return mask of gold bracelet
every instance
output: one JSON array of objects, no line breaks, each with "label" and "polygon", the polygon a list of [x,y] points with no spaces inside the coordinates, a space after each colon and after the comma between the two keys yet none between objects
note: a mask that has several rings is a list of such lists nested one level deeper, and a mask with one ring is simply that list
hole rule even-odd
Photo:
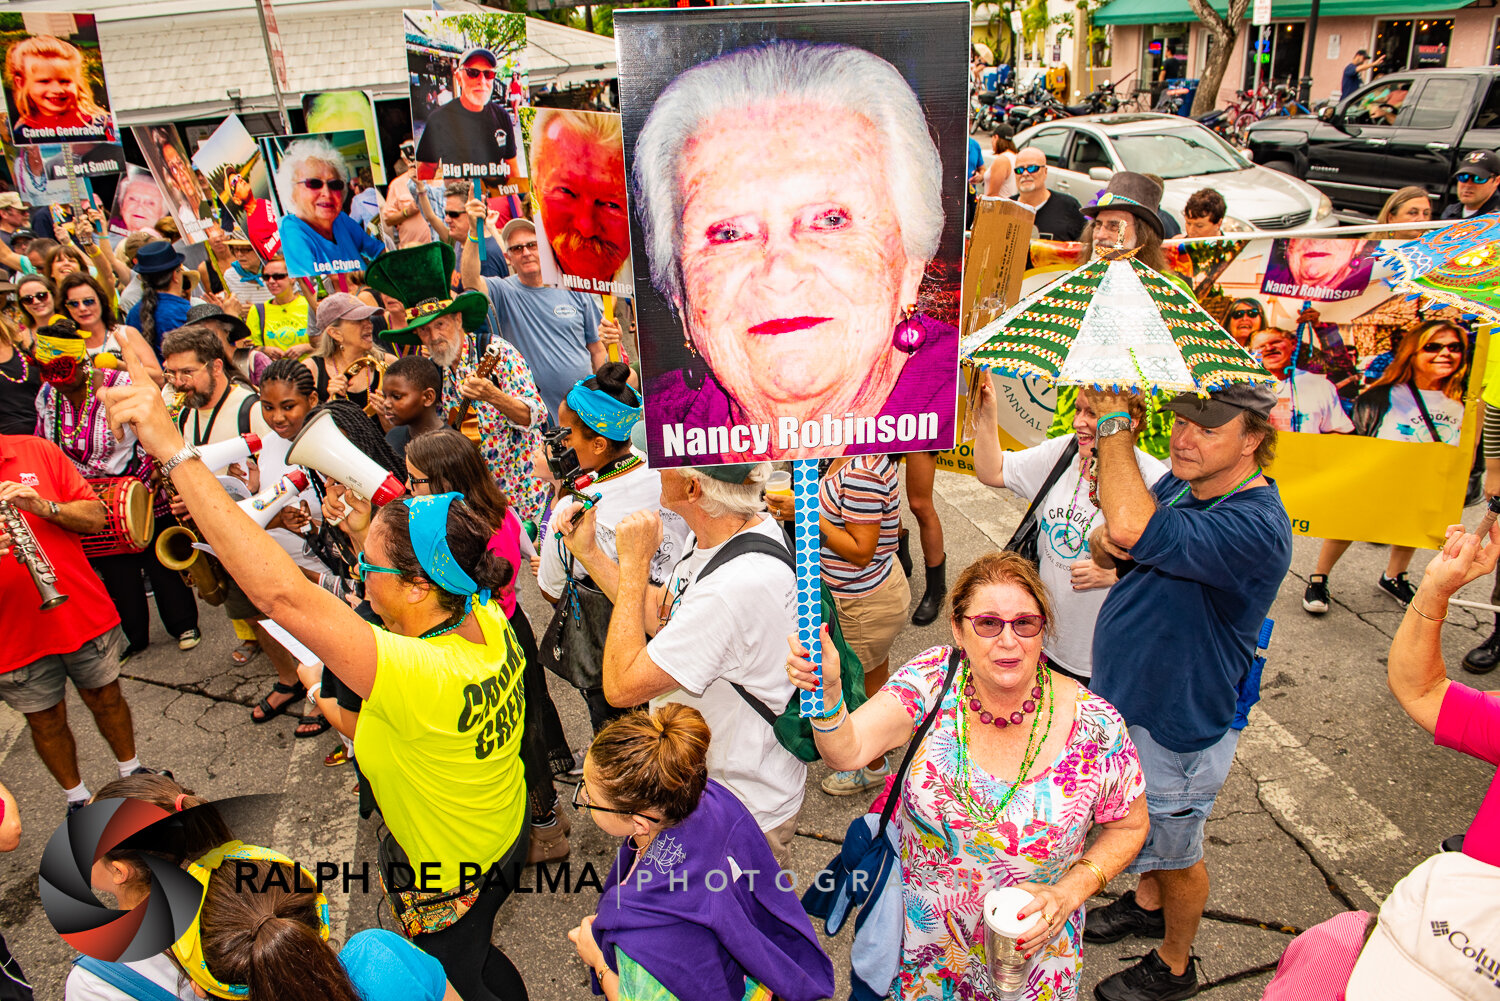
[{"label": "gold bracelet", "polygon": [[1099,882],[1099,892],[1103,892],[1106,888],[1108,884],[1108,880],[1100,867],[1089,859],[1085,858],[1080,858],[1073,863],[1075,867],[1080,865],[1085,866],[1090,870]]},{"label": "gold bracelet", "polygon": [[1439,622],[1445,621],[1447,617],[1447,611],[1440,617],[1434,617],[1425,613],[1416,605],[1415,598],[1412,601],[1408,606],[1411,610],[1416,612],[1421,617],[1430,621]]}]

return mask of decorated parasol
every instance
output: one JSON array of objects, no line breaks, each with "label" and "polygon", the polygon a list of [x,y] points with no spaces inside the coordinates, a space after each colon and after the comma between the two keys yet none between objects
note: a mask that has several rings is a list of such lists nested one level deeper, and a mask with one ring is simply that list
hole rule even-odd
[{"label": "decorated parasol", "polygon": [[1130,256],[1091,262],[1022,301],[989,324],[973,332],[961,344],[961,356],[980,368],[1026,378],[1040,378],[1058,385],[1107,387],[1144,392],[1209,392],[1235,382],[1275,383],[1275,379],[1178,285]]},{"label": "decorated parasol", "polygon": [[1466,319],[1480,318],[1489,322],[1500,322],[1500,216],[1486,215],[1458,221],[1449,226],[1430,231],[1420,238],[1382,252],[1380,258],[1392,273],[1386,279],[1396,293],[1405,295],[1410,299],[1425,299],[1460,310]]}]

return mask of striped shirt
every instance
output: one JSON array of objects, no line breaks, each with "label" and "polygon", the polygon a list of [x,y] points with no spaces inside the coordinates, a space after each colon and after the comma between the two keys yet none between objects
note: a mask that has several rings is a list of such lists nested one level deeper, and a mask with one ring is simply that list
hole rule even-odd
[{"label": "striped shirt", "polygon": [[834,595],[851,597],[869,593],[882,584],[891,571],[900,533],[900,491],[896,460],[884,455],[862,455],[854,458],[824,479],[821,486],[821,515],[840,528],[853,524],[880,524],[880,534],[874,556],[868,565],[859,567],[840,557],[825,543],[821,550],[821,577]]}]

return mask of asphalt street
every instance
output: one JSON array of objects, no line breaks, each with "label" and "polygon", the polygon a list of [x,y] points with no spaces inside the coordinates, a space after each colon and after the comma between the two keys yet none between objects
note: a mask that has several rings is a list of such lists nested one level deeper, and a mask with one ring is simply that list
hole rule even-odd
[{"label": "asphalt street", "polygon": [[[1402,612],[1374,584],[1386,560],[1383,546],[1354,545],[1332,577],[1334,608],[1320,619],[1302,612],[1300,596],[1316,555],[1317,540],[1297,539],[1293,566],[1272,613],[1277,623],[1260,704],[1240,742],[1236,763],[1208,827],[1207,858],[1213,886],[1197,947],[1208,998],[1257,999],[1292,934],[1345,909],[1375,909],[1397,880],[1471,820],[1492,773],[1480,763],[1434,746],[1398,707],[1385,685],[1385,654]],[[273,846],[301,860],[350,862],[352,885],[329,884],[335,940],[390,919],[372,877],[367,890],[356,880],[365,862],[373,874],[378,822],[358,819],[352,768],[322,765],[336,738],[294,740],[292,718],[253,725],[248,712],[272,682],[264,656],[239,669],[229,659],[236,641],[221,609],[202,611],[203,644],[181,653],[154,622],[154,646],[128,664],[123,685],[134,715],[142,762],[171,769],[180,781],[212,799],[256,795],[240,828],[245,840]],[[0,859],[0,929],[43,999],[60,999],[72,952],[47,923],[37,896],[37,869],[44,843],[63,818],[64,797],[33,751],[21,717],[0,706],[0,777],[19,800],[25,831],[20,849]],[[588,998],[586,972],[565,936],[595,905],[595,889],[573,887],[587,862],[603,875],[616,845],[585,817],[574,817],[569,879],[553,888],[539,880],[506,902],[493,939],[522,969],[532,1001]],[[957,474],[939,473],[936,500],[946,529],[950,579],[967,561],[1007,541],[1024,508],[1014,497]],[[813,764],[791,864],[804,887],[834,852],[849,822],[865,809],[872,795],[833,800],[817,788],[828,769]],[[1477,679],[1458,669],[1462,654],[1489,633],[1489,619],[1454,607],[1444,633],[1450,676],[1489,691],[1500,687],[1500,673]],[[96,790],[114,776],[113,759],[80,700],[70,695],[69,710],[86,781]],[[1152,947],[1148,940],[1128,939],[1115,945],[1084,948],[1084,998],[1097,981]],[[554,679],[551,692],[570,734],[581,747],[588,736],[587,712],[575,691]],[[903,631],[892,654],[897,663],[949,636],[943,623]],[[850,930],[826,942],[838,973],[840,998],[847,994]],[[549,610],[530,581],[523,584],[523,604],[539,632]],[[1488,580],[1471,584],[1467,597],[1487,601]],[[1123,876],[1107,889],[1112,896],[1132,887],[1133,878]],[[1431,554],[1420,551],[1412,569],[1415,579]],[[1469,508],[1465,519],[1473,525],[1481,509]],[[564,804],[572,788],[559,785]]]}]

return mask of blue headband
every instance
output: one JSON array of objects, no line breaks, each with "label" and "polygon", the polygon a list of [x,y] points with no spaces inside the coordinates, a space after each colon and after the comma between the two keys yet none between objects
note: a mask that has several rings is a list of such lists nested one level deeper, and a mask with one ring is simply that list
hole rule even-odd
[{"label": "blue headband", "polygon": [[570,389],[565,398],[568,405],[579,417],[582,422],[607,439],[618,442],[629,440],[631,430],[642,418],[642,408],[639,394],[631,387],[631,392],[636,398],[636,405],[631,407],[598,390],[585,386],[585,380],[580,380]]},{"label": "blue headband", "polygon": [[449,508],[455,499],[461,499],[461,494],[453,492],[434,495],[408,498],[405,503],[409,513],[409,534],[416,557],[428,579],[449,593],[467,596],[475,596],[479,605],[488,604],[491,593],[489,589],[479,589],[476,583],[456,562],[447,541],[447,525]]}]

